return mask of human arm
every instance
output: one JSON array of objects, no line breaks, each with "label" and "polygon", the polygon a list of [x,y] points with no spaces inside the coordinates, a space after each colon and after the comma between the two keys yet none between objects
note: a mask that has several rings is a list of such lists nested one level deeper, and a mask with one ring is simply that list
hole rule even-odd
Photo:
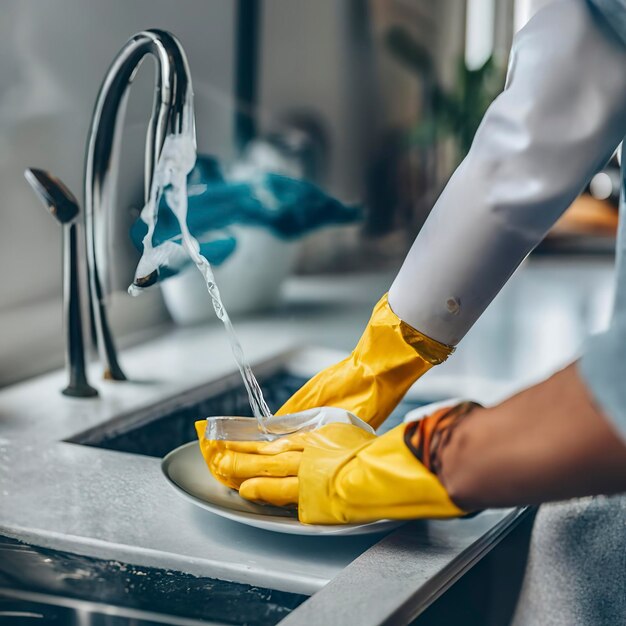
[{"label": "human arm", "polygon": [[[203,452],[214,476],[237,477],[236,487],[244,498],[279,505],[297,505],[301,522],[318,524],[359,523],[385,518],[454,517],[478,509],[534,504],[580,496],[626,492],[626,445],[595,404],[574,363],[545,381],[489,409],[468,402],[437,410],[415,423],[403,424],[378,437],[352,424],[331,424],[267,444],[205,442]],[[207,444],[225,446],[226,455],[208,454]]]},{"label": "human arm", "polygon": [[626,444],[597,407],[578,371],[575,363],[544,381],[491,408],[476,408],[460,420],[440,454],[439,478],[455,503],[464,510],[538,503],[581,496],[626,492]]},{"label": "human arm", "polygon": [[584,0],[556,0],[538,12],[514,40],[505,90],[490,106],[477,133],[470,152],[450,180],[418,236],[389,292],[389,305],[402,320],[444,344],[457,345],[518,266],[613,152],[626,133],[626,47]]},{"label": "human arm", "polygon": [[454,516],[480,509],[535,504],[577,497],[626,492],[626,443],[615,426],[598,408],[575,363],[542,382],[491,408],[484,408],[468,402],[437,410],[416,423],[400,426],[360,447],[341,444],[333,432],[323,433],[305,444],[299,474],[300,509],[305,520],[326,523],[365,521],[382,518],[431,517]]},{"label": "human arm", "polygon": [[[598,16],[594,16],[584,0],[558,0],[539,12],[515,39],[506,88],[488,110],[467,157],[450,180],[413,245],[384,302],[385,314],[399,332],[382,335],[371,324],[351,357],[316,376],[279,411],[288,414],[315,406],[337,406],[353,412],[377,427],[416,379],[445,358],[472,326],[523,259],[541,239],[601,165],[608,159],[626,131],[626,47]],[[413,355],[406,347],[401,329],[415,329],[424,339]]]},{"label": "human arm", "polygon": [[[470,328],[525,255],[534,247],[626,132],[626,48],[598,23],[582,0],[560,0],[542,11],[517,39],[507,89],[488,111],[469,156],[453,177],[415,243],[384,304],[385,315],[398,333],[385,341],[370,333],[349,359],[317,376],[282,409],[288,413],[324,403],[360,412],[343,401],[357,402],[373,415],[376,426],[405,390],[413,371],[415,379],[435,363],[418,356],[424,366],[412,371],[401,358],[401,380],[390,377],[382,388],[390,392],[383,403],[376,382],[396,365],[395,346],[404,359],[404,335],[411,328],[428,345],[442,350],[443,358]],[[361,449],[353,446],[325,475],[310,479],[315,463],[306,462],[307,457],[320,463],[340,445],[331,435],[347,429],[343,427],[313,437],[301,451],[291,496],[300,497],[303,483],[307,494],[316,493],[323,505],[319,513],[304,520],[364,521],[401,508],[405,517],[425,514],[418,506],[434,494],[437,505],[428,515],[445,516],[462,512],[448,499],[426,464],[411,465],[405,449],[386,446],[398,429]],[[583,438],[574,434],[575,422],[565,422],[566,410],[553,422],[539,423],[537,444],[538,468],[550,470],[551,482],[542,483],[540,471],[528,472],[535,483],[524,484],[514,500],[506,500],[515,490],[497,492],[508,484],[495,482],[492,504],[517,503],[622,489],[608,482],[621,474],[613,472],[616,457],[598,460],[594,467],[602,469],[599,480],[594,472],[561,485],[560,479],[576,469],[567,463],[585,460],[587,468],[599,451],[593,436],[609,432],[600,428],[605,422],[584,422],[597,426],[593,433],[583,427]],[[441,478],[462,506],[479,507],[480,463],[464,484],[460,462],[455,473]],[[410,476],[429,489],[415,488],[414,501],[391,502],[396,482]],[[498,459],[512,476],[526,468],[521,456]],[[367,488],[372,471],[382,471],[377,490]],[[559,438],[571,443],[552,458],[548,442],[559,447]],[[478,410],[466,424],[477,418],[496,415],[492,410]],[[512,424],[508,437],[525,427],[522,420]],[[269,500],[256,488],[247,494],[253,499]],[[485,448],[489,459],[499,456],[495,445]],[[507,419],[496,430],[505,441]],[[402,457],[403,475],[396,474],[398,454]],[[619,451],[611,437],[598,440]],[[371,357],[381,355],[372,374]],[[487,430],[476,430],[475,437],[486,436]],[[357,475],[364,479],[358,484],[352,480]],[[268,485],[253,478],[255,486]],[[498,473],[496,462],[489,471]],[[375,507],[375,494],[382,499]],[[412,492],[403,488],[402,497]],[[592,413],[580,413],[581,420]]]}]

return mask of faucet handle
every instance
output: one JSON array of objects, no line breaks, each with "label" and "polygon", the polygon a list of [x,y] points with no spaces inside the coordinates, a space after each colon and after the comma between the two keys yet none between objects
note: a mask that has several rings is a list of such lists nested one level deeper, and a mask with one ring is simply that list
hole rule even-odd
[{"label": "faucet handle", "polygon": [[66,365],[69,381],[62,393],[67,396],[85,398],[97,396],[99,392],[88,383],[86,370],[78,272],[77,218],[80,212],[78,203],[74,195],[60,180],[44,170],[29,167],[24,173],[26,179],[46,208],[63,225],[63,252],[64,260],[63,303],[65,319],[66,345]]},{"label": "faucet handle", "polygon": [[24,173],[25,178],[33,190],[52,215],[62,224],[68,224],[74,221],[80,213],[78,202],[73,194],[61,180],[44,170],[36,168],[27,168]]}]

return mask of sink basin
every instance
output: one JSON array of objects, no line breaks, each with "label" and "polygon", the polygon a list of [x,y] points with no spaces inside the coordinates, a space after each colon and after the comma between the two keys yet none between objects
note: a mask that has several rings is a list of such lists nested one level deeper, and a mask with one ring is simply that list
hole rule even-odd
[{"label": "sink basin", "polygon": [[138,566],[111,560],[98,559],[51,549],[27,545],[6,537],[0,537],[0,623],[4,626],[35,624],[62,624],[67,626],[87,624],[113,626],[155,626],[161,624],[188,626],[239,624],[254,626],[273,626],[305,600],[306,596],[192,575],[177,571]]},{"label": "sink basin", "polygon": [[[30,476],[35,462],[38,475],[27,509],[8,505],[5,510],[13,513],[6,527],[26,544],[0,536],[0,623],[49,618],[65,624],[76,624],[75,612],[97,623],[104,614],[111,624],[176,623],[192,625],[204,619],[208,623],[270,625],[276,623],[380,538],[332,538],[320,543],[316,537],[274,537],[272,533],[236,526],[184,507],[153,516],[154,497],[167,488],[154,461],[195,438],[194,421],[210,415],[250,415],[248,397],[238,371],[168,396],[163,386],[154,400],[63,440],[77,445],[59,445],[60,455],[51,450],[45,459],[36,460],[13,449],[21,474]],[[270,408],[276,410],[328,359],[331,355],[302,350],[281,354],[254,367]],[[406,411],[425,402],[412,400],[400,405],[387,426],[398,423]],[[127,453],[125,458],[109,454],[95,454],[83,446]],[[134,479],[145,480],[150,492],[134,488]],[[70,514],[55,508],[58,502],[67,502]],[[185,538],[179,538],[181,523],[186,525]],[[56,504],[42,512],[42,501]],[[89,465],[90,458],[98,458],[97,469]],[[27,534],[20,530],[26,526],[35,528]],[[97,485],[106,476],[106,489]]]},{"label": "sink basin", "polygon": [[[242,382],[227,380],[220,385],[209,385],[172,398],[127,417],[121,417],[72,437],[69,442],[155,457],[162,457],[175,448],[196,438],[194,421],[212,415],[229,415],[252,416],[247,394]],[[267,402],[271,409],[275,410],[295,392],[306,380],[285,372],[279,372],[259,380]]]},{"label": "sink basin", "polygon": [[[73,443],[161,458],[175,448],[196,438],[194,422],[207,416],[222,415],[252,416],[247,393],[237,373],[228,377],[184,393],[130,415],[121,416],[102,425],[80,433],[67,440]],[[281,361],[265,367],[255,368],[264,395],[271,410],[276,410],[306,382],[307,378],[291,372]],[[434,399],[411,399],[402,401],[378,432],[384,432],[401,422],[404,415],[410,410],[428,403]]]}]

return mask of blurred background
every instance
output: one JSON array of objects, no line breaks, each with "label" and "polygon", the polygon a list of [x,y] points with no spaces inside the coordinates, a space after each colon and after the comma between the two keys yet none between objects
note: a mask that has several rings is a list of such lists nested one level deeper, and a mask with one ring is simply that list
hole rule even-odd
[{"label": "blurred background", "polygon": [[[545,1],[533,0],[238,0],[106,0],[4,0],[0,34],[0,255],[2,291],[0,297],[0,386],[61,366],[63,353],[61,306],[61,232],[25,183],[22,170],[30,165],[52,170],[82,199],[85,147],[94,103],[104,74],[118,50],[133,33],[148,27],[166,28],[180,39],[188,55],[195,92],[198,150],[228,167],[245,161],[309,182],[344,205],[361,207],[359,218],[282,239],[262,228],[230,228],[239,250],[217,272],[226,302],[235,315],[255,315],[275,307],[297,320],[298,308],[289,309],[289,294],[307,292],[312,277],[355,276],[375,301],[393,276],[451,173],[466,153],[485,109],[503,87],[508,53],[513,36]],[[592,182],[523,269],[491,307],[475,331],[489,334],[495,371],[533,376],[574,354],[587,332],[603,327],[610,311],[612,262],[618,191],[617,163],[611,162]],[[153,71],[144,66],[131,92],[124,130],[117,209],[109,224],[111,314],[116,336],[124,346],[154,335],[165,325],[199,323],[210,319],[210,310],[200,313],[184,274],[134,300],[125,293],[139,256],[128,234],[143,203],[143,152],[153,89]],[[464,347],[475,341],[470,334],[450,368],[477,374],[483,354]],[[524,342],[525,330],[541,319],[541,340],[531,348]]]}]

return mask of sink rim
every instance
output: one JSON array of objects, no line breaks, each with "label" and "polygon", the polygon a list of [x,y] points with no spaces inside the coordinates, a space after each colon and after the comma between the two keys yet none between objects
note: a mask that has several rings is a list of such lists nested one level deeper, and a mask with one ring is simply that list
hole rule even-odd
[{"label": "sink rim", "polygon": [[[158,419],[160,415],[166,415],[174,411],[183,404],[192,404],[228,391],[234,390],[241,386],[242,382],[240,373],[236,370],[219,377],[174,393],[166,398],[157,400],[138,409],[122,412],[106,421],[78,432],[62,440],[63,442],[84,445],[95,445],[104,438],[109,438],[141,427]],[[308,352],[308,348],[296,348],[278,354],[253,365],[254,374],[262,381],[284,370],[289,371],[289,363],[300,354]]]}]

